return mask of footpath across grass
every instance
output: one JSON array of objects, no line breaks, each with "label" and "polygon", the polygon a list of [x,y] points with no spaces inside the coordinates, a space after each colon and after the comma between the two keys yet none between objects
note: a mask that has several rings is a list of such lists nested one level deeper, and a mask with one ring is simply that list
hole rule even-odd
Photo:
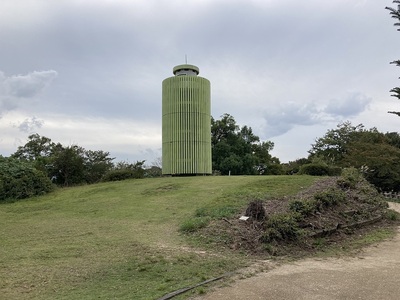
[{"label": "footpath across grass", "polygon": [[279,197],[284,195],[293,194],[310,185],[316,178],[305,176],[222,176],[218,177],[192,177],[147,179],[105,183],[57,190],[52,194],[18,202],[0,204],[0,296],[4,299],[156,299],[170,292],[234,270],[249,263],[246,257],[229,252],[221,253],[199,246],[194,248],[179,231],[181,224],[202,209],[220,211],[244,208],[250,200],[257,198]]}]

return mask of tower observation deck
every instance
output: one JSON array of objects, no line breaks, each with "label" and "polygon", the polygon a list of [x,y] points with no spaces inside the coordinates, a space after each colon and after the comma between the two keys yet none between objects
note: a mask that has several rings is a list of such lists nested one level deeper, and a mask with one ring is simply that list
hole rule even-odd
[{"label": "tower observation deck", "polygon": [[173,68],[173,77],[166,78],[162,83],[162,173],[165,175],[203,175],[212,173],[211,146],[211,115],[210,92],[210,84],[209,80],[198,76],[199,72],[199,68],[193,65],[185,64]]}]

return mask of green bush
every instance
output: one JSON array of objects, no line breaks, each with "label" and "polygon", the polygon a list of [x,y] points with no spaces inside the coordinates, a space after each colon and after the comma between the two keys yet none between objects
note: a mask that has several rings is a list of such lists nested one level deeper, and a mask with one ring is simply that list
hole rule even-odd
[{"label": "green bush", "polygon": [[0,201],[22,199],[47,193],[53,190],[53,185],[50,180],[44,173],[34,168],[32,164],[17,159],[0,157]]},{"label": "green bush", "polygon": [[271,216],[266,223],[266,229],[264,233],[262,238],[264,242],[269,242],[283,240],[297,240],[302,233],[302,231],[298,225],[299,213],[290,212],[288,213],[282,213]]},{"label": "green bush", "polygon": [[301,166],[299,170],[299,174],[305,175],[320,176],[339,176],[341,173],[341,168],[339,167],[328,166],[328,165],[321,163],[312,163],[308,164],[305,164]]},{"label": "green bush", "polygon": [[133,172],[131,170],[127,169],[120,169],[118,170],[113,170],[106,173],[102,179],[102,181],[119,181],[134,178],[133,176]]},{"label": "green bush", "polygon": [[337,189],[331,188],[326,191],[321,192],[314,195],[314,198],[316,202],[316,207],[319,209],[330,207],[338,204],[345,201],[346,199],[346,194],[342,191]]},{"label": "green bush", "polygon": [[119,181],[129,179],[133,179],[144,178],[145,176],[145,170],[143,167],[145,161],[138,161],[134,164],[132,164],[125,162],[120,162],[116,164],[116,168],[108,172],[103,176],[102,181]]},{"label": "green bush", "polygon": [[346,189],[354,189],[359,181],[363,178],[360,172],[355,168],[344,168],[342,172],[341,176],[338,180],[337,183],[341,188]]},{"label": "green bush", "polygon": [[343,191],[333,188],[315,194],[313,199],[298,200],[293,200],[289,202],[289,208],[291,212],[298,213],[301,217],[306,217],[315,212],[316,211],[336,205],[346,200],[346,195]]},{"label": "green bush", "polygon": [[310,215],[312,213],[316,211],[316,201],[310,200],[294,200],[289,202],[289,209],[293,212],[298,213],[303,216],[306,217]]}]

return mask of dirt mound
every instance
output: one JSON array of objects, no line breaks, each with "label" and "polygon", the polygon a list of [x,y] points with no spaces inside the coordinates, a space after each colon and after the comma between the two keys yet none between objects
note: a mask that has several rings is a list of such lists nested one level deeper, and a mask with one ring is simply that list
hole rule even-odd
[{"label": "dirt mound", "polygon": [[[218,246],[243,251],[254,254],[262,254],[279,255],[284,254],[299,255],[312,252],[326,246],[340,243],[347,239],[352,237],[354,233],[360,233],[378,226],[385,226],[389,224],[387,213],[387,202],[368,182],[361,178],[355,179],[351,177],[330,177],[319,180],[312,186],[294,196],[277,199],[266,199],[261,201],[264,212],[260,210],[260,200],[253,201],[241,214],[229,219],[214,220],[206,227],[197,232],[200,236],[205,236]],[[246,220],[238,219],[247,212],[250,217]]]},{"label": "dirt mound", "polygon": [[[294,299],[363,299],[368,300],[377,299],[398,300],[400,292],[400,287],[398,283],[398,274],[400,266],[400,227],[398,227],[396,237],[374,246],[366,248],[355,256],[334,257],[326,258],[309,258],[298,260],[294,263],[277,264],[254,276],[241,276],[241,280],[237,280],[214,289],[205,295],[193,299],[204,300],[215,299],[224,300],[247,299],[283,299],[287,300]],[[391,208],[400,213],[400,203],[390,203]],[[257,262],[259,263],[270,264],[271,260]]]}]

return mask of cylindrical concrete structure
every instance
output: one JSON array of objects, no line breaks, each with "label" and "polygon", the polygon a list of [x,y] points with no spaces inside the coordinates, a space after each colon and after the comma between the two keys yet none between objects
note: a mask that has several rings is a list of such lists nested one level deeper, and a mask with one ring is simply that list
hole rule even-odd
[{"label": "cylindrical concrete structure", "polygon": [[162,173],[166,175],[191,175],[212,174],[211,146],[211,114],[210,91],[210,83],[207,79],[197,76],[200,70],[195,66],[186,64],[177,66],[173,69],[174,77],[170,77],[164,80],[162,84]]}]

